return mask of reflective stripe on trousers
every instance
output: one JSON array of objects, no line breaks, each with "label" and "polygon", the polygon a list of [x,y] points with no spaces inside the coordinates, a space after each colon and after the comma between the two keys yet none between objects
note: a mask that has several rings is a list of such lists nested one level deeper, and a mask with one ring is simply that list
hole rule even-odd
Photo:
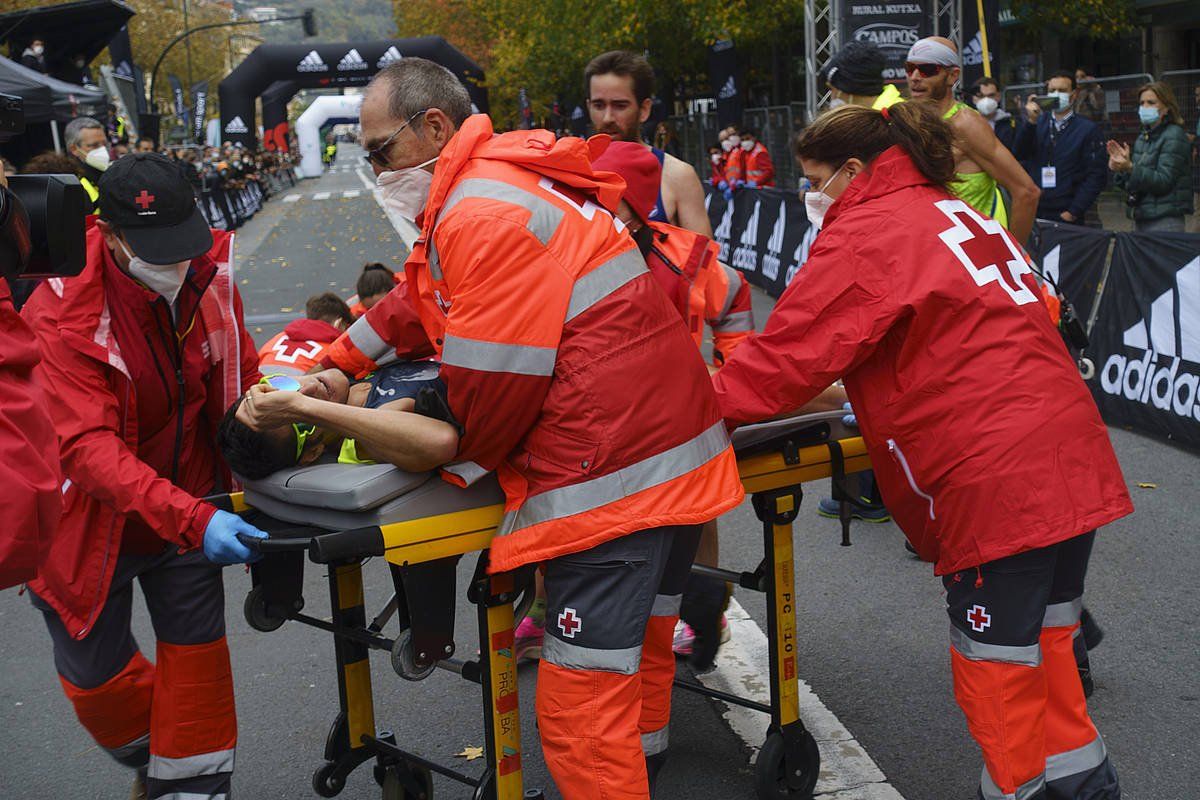
[{"label": "reflective stripe on trousers", "polygon": [[644,755],[651,756],[664,752],[668,749],[669,741],[669,725],[658,730],[644,733],[641,734],[641,742]]}]

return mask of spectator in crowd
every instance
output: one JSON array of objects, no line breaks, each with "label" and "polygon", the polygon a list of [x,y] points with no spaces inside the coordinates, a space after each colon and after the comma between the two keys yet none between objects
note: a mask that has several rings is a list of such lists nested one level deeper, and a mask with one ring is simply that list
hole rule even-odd
[{"label": "spectator in crowd", "polygon": [[976,80],[972,87],[972,101],[976,109],[989,123],[1000,142],[1011,152],[1013,148],[1016,128],[1016,119],[1000,106],[1001,93],[995,79],[985,76]]},{"label": "spectator in crowd", "polygon": [[127,124],[123,116],[119,114],[114,103],[109,103],[107,108],[106,125],[106,132],[109,142],[114,145],[119,144],[125,144],[128,140],[128,133]]},{"label": "spectator in crowd", "polygon": [[1142,130],[1132,146],[1112,140],[1107,141],[1108,168],[1115,173],[1115,185],[1127,192],[1128,214],[1134,221],[1136,231],[1185,232],[1185,216],[1194,212],[1191,181],[1190,146],[1176,98],[1171,88],[1164,82],[1157,81],[1143,85],[1139,90],[1139,117]]},{"label": "spectator in crowd", "polygon": [[717,183],[717,188],[722,191],[727,200],[732,198],[732,186],[744,179],[744,154],[740,147],[741,138],[736,126],[730,126],[719,132],[719,142],[723,152],[721,167],[721,181]]},{"label": "spectator in crowd", "polygon": [[138,152],[155,152],[156,150],[155,143],[151,138],[143,136],[137,140],[135,151]]},{"label": "spectator in crowd", "polygon": [[104,126],[92,117],[78,117],[67,124],[64,130],[64,138],[67,151],[77,162],[75,172],[88,195],[94,212],[99,210],[98,206],[99,194],[98,186],[101,175],[109,168],[110,156]]},{"label": "spectator in crowd", "polygon": [[1098,225],[1098,217],[1086,220],[1084,215],[1095,214],[1094,206],[1107,181],[1106,162],[1099,125],[1073,112],[1077,84],[1071,71],[1059,70],[1046,81],[1046,92],[1053,106],[1045,113],[1036,95],[1029,95],[1025,108],[1025,117],[1018,126],[1014,149],[1015,155],[1026,167],[1041,190],[1037,211],[1038,218],[1075,224]]},{"label": "spectator in crowd", "polygon": [[69,83],[85,86],[95,86],[88,64],[88,60],[85,54],[79,53],[61,66],[57,71],[56,77]]},{"label": "spectator in crowd", "polygon": [[719,142],[709,146],[708,150],[711,166],[711,171],[710,182],[713,187],[719,187],[724,180],[723,161],[724,163],[724,152]]},{"label": "spectator in crowd", "polygon": [[47,71],[45,56],[45,45],[44,40],[39,37],[33,39],[22,53],[20,60],[21,65],[38,72],[45,74]]},{"label": "spectator in crowd", "polygon": [[259,369],[263,375],[282,374],[297,376],[304,374],[319,361],[327,345],[333,342],[349,327],[353,320],[350,309],[343,300],[331,292],[312,296],[306,301],[305,318],[296,320],[287,325],[283,331],[273,337],[259,349]]},{"label": "spectator in crowd", "polygon": [[25,164],[24,174],[62,174],[79,176],[82,165],[78,159],[70,155],[51,150],[37,154]]},{"label": "spectator in crowd", "polygon": [[373,262],[365,264],[356,282],[356,290],[358,297],[358,302],[350,309],[352,316],[356,319],[364,314],[392,290],[396,284],[403,280],[403,276],[394,272],[382,263]]},{"label": "spectator in crowd", "polygon": [[655,130],[653,145],[656,148],[674,157],[679,158],[679,146],[678,137],[673,126],[669,123],[664,121],[658,123]]},{"label": "spectator in crowd", "polygon": [[1083,67],[1077,67],[1074,73],[1075,83],[1078,88],[1074,102],[1074,112],[1098,124],[1104,121],[1106,113],[1106,105],[1104,92],[1102,87]]},{"label": "spectator in crowd", "polygon": [[742,128],[741,133],[741,148],[743,153],[745,176],[744,186],[749,188],[774,187],[775,183],[775,169],[770,153],[759,139],[757,131],[751,128]]},{"label": "spectator in crowd", "polygon": [[886,65],[885,57],[878,46],[868,41],[854,40],[844,46],[833,55],[823,70],[822,75],[830,91],[830,108],[848,104],[880,109],[902,101],[902,95],[894,84],[884,84],[883,71]]}]

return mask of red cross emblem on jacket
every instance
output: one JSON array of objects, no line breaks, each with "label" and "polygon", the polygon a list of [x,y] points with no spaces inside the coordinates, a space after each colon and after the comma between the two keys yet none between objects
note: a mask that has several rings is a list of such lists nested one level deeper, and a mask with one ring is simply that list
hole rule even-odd
[{"label": "red cross emblem on jacket", "polygon": [[582,626],[582,622],[574,608],[566,607],[558,616],[558,626],[562,632],[563,636],[567,638],[574,638],[577,632],[581,630]]}]

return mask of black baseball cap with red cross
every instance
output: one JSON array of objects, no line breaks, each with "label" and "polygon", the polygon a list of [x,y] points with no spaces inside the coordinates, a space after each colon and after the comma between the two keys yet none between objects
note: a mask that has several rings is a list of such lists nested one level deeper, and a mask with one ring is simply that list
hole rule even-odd
[{"label": "black baseball cap with red cross", "polygon": [[135,255],[152,264],[165,265],[190,260],[206,253],[212,246],[212,233],[198,206],[192,188],[181,168],[167,157],[154,153],[130,153],[115,161],[102,175],[98,184],[100,217],[117,228]]}]

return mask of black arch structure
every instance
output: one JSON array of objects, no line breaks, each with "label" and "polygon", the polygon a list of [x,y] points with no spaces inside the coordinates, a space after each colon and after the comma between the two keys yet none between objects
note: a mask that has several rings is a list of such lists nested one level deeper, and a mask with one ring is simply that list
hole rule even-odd
[{"label": "black arch structure", "polygon": [[298,82],[290,80],[273,82],[261,95],[263,134],[263,148],[267,150],[286,150],[289,130],[287,104],[301,88]]},{"label": "black arch structure", "polygon": [[[439,35],[413,38],[356,42],[259,46],[219,84],[222,139],[252,147],[257,145],[255,100],[271,89],[272,117],[269,121],[264,108],[264,129],[271,132],[272,144],[277,144],[278,110],[301,88],[331,88],[365,85],[383,67],[398,56],[425,58],[445,66],[464,83],[477,109],[486,113],[488,109],[483,71],[476,63]],[[286,109],[282,121],[286,124]]]}]

